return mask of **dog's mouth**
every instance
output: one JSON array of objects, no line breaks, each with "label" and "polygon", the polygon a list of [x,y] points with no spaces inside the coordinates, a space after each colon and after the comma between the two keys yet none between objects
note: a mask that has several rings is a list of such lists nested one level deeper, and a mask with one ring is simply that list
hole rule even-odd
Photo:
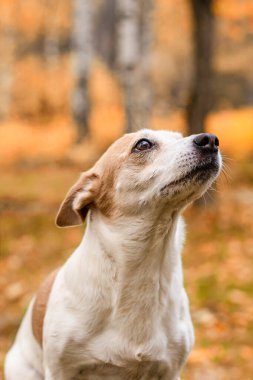
[{"label": "dog's mouth", "polygon": [[218,173],[219,169],[219,164],[217,160],[218,159],[212,159],[208,161],[210,162],[201,163],[193,168],[187,173],[183,176],[177,179],[172,181],[161,188],[159,191],[163,193],[166,189],[167,190],[171,188],[174,188],[179,185],[181,186],[185,185],[190,182],[194,182],[203,183],[208,180],[213,176],[214,176]]}]

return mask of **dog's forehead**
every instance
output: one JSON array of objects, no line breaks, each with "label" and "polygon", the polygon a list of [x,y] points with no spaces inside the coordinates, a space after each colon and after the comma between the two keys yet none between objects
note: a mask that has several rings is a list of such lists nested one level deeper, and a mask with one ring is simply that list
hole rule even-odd
[{"label": "dog's forehead", "polygon": [[95,170],[99,173],[103,172],[104,170],[109,168],[114,169],[112,168],[117,169],[126,158],[127,158],[130,146],[133,144],[135,136],[134,137],[135,133],[130,133],[132,134],[127,134],[123,136],[114,142],[106,151],[95,164]]},{"label": "dog's forehead", "polygon": [[143,130],[144,135],[146,133],[148,138],[149,137],[152,138],[161,142],[168,142],[177,140],[183,138],[182,134],[178,132],[162,130],[157,131],[149,130]]},{"label": "dog's forehead", "polygon": [[129,134],[125,134],[125,135],[121,137],[112,144],[102,156],[98,162],[99,164],[101,163],[102,164],[117,160],[119,162],[125,159],[128,155],[132,145],[134,142],[137,134],[135,133],[131,133]]},{"label": "dog's forehead", "polygon": [[147,129],[143,129],[136,132],[123,135],[110,146],[97,163],[96,166],[101,168],[107,166],[118,167],[122,162],[126,160],[130,153],[132,148],[137,141],[143,138],[149,139],[155,142],[165,144],[182,138],[181,133],[161,130],[157,131]]}]

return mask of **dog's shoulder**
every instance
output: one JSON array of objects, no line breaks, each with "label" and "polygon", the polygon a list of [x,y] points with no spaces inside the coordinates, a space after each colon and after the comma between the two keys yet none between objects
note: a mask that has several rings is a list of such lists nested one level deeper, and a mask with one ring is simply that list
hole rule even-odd
[{"label": "dog's shoulder", "polygon": [[41,285],[36,295],[32,311],[32,328],[33,334],[38,343],[42,346],[43,334],[43,325],[47,307],[48,300],[57,274],[60,268],[58,268],[49,274]]}]

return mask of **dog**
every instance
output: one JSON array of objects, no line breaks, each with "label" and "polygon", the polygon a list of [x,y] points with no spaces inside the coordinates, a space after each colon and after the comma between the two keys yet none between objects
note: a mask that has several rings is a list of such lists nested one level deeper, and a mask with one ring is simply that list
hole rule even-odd
[{"label": "dog", "polygon": [[90,170],[83,173],[68,193],[60,208],[55,223],[61,227],[81,225],[86,218],[86,227],[83,240],[64,265],[49,276],[31,302],[19,330],[15,341],[6,358],[5,367],[5,380],[80,380],[110,379],[115,380],[153,379],[179,380],[181,370],[194,343],[194,333],[189,310],[188,300],[183,284],[181,252],[184,241],[184,223],[181,215],[183,210],[207,190],[220,173],[222,160],[219,150],[219,141],[217,137],[207,133],[185,137],[176,132],[144,130],[124,135],[111,146]]}]

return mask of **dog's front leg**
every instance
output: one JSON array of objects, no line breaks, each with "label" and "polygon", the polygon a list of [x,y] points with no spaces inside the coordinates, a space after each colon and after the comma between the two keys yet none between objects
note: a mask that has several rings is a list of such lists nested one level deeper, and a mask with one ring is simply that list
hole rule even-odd
[{"label": "dog's front leg", "polygon": [[52,373],[49,369],[50,368],[46,368],[45,373],[45,380],[53,380],[57,378],[55,377],[54,377]]},{"label": "dog's front leg", "polygon": [[58,373],[53,374],[53,372],[47,367],[45,371],[45,380],[63,380],[63,379],[60,373],[57,371]]}]

